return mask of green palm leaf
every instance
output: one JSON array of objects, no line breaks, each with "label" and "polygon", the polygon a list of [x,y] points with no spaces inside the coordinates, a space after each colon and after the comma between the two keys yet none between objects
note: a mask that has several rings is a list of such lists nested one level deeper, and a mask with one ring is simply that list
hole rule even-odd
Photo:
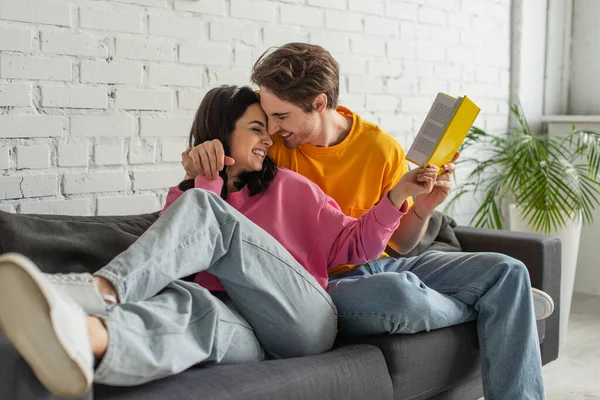
[{"label": "green palm leaf", "polygon": [[573,218],[582,218],[586,224],[592,221],[594,208],[600,204],[600,183],[597,178],[600,168],[600,133],[574,129],[565,137],[555,137],[533,134],[519,104],[510,104],[510,110],[516,127],[505,135],[492,135],[477,127],[471,129],[461,147],[461,153],[470,148],[479,157],[463,157],[460,163],[472,166],[472,170],[456,189],[447,209],[451,210],[462,196],[481,196],[481,202],[470,223],[476,226],[502,229],[501,198],[511,198],[519,208],[524,219],[533,228],[544,233],[550,233],[564,226]]}]

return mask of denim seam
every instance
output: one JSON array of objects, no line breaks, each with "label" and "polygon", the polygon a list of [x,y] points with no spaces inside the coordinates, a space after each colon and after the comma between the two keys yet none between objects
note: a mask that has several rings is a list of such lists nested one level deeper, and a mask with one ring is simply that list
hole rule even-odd
[{"label": "denim seam", "polygon": [[[138,336],[145,337],[160,336],[180,333],[178,332],[172,332],[168,331],[160,332],[160,328],[153,329],[144,329],[143,331],[139,331],[129,330],[130,332],[134,333]],[[210,308],[201,315],[197,317],[190,320],[185,326],[190,326],[196,323],[204,318],[214,308]],[[222,318],[218,318],[219,321],[221,321],[242,326],[250,330],[254,330],[249,323],[246,327],[246,325],[240,323],[235,321],[230,321]],[[126,330],[129,325],[122,324],[120,320],[108,317],[107,319],[111,321],[115,325],[125,327]]]},{"label": "denim seam", "polygon": [[249,245],[250,245],[260,249],[266,253],[269,254],[280,261],[284,264],[291,268],[294,272],[296,274],[303,280],[311,286],[316,289],[317,293],[331,306],[333,311],[337,316],[337,308],[333,302],[328,299],[320,290],[325,290],[319,286],[314,285],[310,280],[306,279],[295,267],[287,262],[277,255],[262,247],[254,243],[248,241],[244,239],[241,240]]},{"label": "denim seam", "polygon": [[[491,370],[489,362],[490,356],[488,352],[489,346],[480,346],[480,351],[485,352],[485,365],[489,372]],[[487,400],[494,400],[496,397],[493,392],[493,388],[490,373],[487,374],[487,387],[491,393],[491,397]],[[484,328],[481,334],[485,343],[487,344],[487,333]],[[484,308],[488,311],[486,306],[483,304],[479,304],[480,308]]]},{"label": "denim seam", "polygon": [[106,320],[105,318],[103,322],[106,327],[108,336],[108,341],[107,348],[103,357],[95,371],[94,374],[96,377],[106,375],[110,365],[114,357],[114,353],[118,350],[116,348],[118,345],[118,340],[115,340],[114,328],[110,322],[114,322]]},{"label": "denim seam", "polygon": [[444,294],[455,294],[461,292],[467,291],[475,293],[480,295],[484,295],[487,291],[474,287],[463,287],[465,288],[455,289],[435,289],[429,288],[439,293]]}]

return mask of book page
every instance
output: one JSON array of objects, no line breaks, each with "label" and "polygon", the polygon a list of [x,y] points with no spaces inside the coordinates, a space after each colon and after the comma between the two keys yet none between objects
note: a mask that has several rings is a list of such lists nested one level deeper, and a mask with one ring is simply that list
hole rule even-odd
[{"label": "book page", "polygon": [[440,92],[436,98],[407,155],[407,158],[420,165],[425,164],[435,149],[445,130],[454,115],[456,105],[458,101]]}]

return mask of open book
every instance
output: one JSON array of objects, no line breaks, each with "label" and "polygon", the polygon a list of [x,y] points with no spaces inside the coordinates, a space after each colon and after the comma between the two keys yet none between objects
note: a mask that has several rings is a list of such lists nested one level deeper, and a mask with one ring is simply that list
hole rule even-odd
[{"label": "open book", "polygon": [[418,165],[423,166],[431,164],[440,167],[446,163],[451,162],[455,154],[464,140],[481,108],[476,105],[466,96],[457,98],[452,97],[440,92],[436,97],[432,106],[427,116],[406,156],[408,160]]}]

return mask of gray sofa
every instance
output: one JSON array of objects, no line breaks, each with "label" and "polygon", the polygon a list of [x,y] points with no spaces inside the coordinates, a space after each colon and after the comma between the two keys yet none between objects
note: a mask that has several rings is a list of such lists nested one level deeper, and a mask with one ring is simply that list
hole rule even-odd
[{"label": "gray sofa", "polygon": [[[287,399],[354,399],[358,400],[397,399],[479,399],[482,395],[478,343],[474,322],[420,334],[351,338],[339,337],[334,349],[321,355],[291,359],[190,369],[179,375],[137,387],[108,387],[97,384],[85,399],[144,399],[242,399],[246,400]],[[0,253],[13,251],[25,254],[47,272],[94,271],[125,249],[155,221],[157,214],[107,217],[53,216],[0,213]],[[491,251],[505,253],[521,260],[528,266],[533,286],[544,290],[554,298],[557,308],[552,316],[538,324],[544,365],[558,357],[558,320],[560,312],[560,241],[553,237],[462,227],[456,227],[454,231],[464,251]],[[0,399],[55,399],[39,383],[6,338],[0,334]]]}]

